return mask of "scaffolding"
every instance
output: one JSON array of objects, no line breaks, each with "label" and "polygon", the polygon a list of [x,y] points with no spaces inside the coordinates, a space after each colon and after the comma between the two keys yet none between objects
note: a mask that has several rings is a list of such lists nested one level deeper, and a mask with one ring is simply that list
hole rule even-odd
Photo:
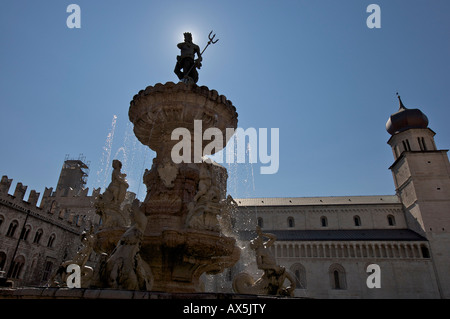
[{"label": "scaffolding", "polygon": [[86,162],[86,157],[82,154],[79,155],[78,159],[70,159],[68,154],[66,154],[57,186],[56,191],[64,191],[65,195],[71,189],[77,191],[77,192],[83,190],[85,187],[89,173],[89,168],[90,162]]}]

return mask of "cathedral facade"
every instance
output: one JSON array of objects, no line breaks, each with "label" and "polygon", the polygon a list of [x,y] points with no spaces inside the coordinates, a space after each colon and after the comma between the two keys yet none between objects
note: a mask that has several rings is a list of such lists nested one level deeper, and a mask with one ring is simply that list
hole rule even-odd
[{"label": "cathedral facade", "polygon": [[[446,150],[437,149],[434,139],[435,133],[428,126],[428,118],[418,109],[406,109],[399,96],[399,110],[390,116],[386,124],[386,129],[391,136],[388,142],[392,149],[394,160],[391,168],[397,195],[383,196],[354,196],[299,198],[264,198],[236,199],[239,211],[235,216],[236,229],[241,238],[247,240],[253,236],[252,228],[258,225],[267,233],[275,234],[278,240],[271,249],[279,264],[290,270],[296,279],[295,295],[316,298],[450,298],[450,166]],[[238,266],[232,272],[239,272],[244,267]],[[373,272],[371,264],[377,266],[377,273]],[[375,274],[379,282],[376,288],[374,284]]]}]

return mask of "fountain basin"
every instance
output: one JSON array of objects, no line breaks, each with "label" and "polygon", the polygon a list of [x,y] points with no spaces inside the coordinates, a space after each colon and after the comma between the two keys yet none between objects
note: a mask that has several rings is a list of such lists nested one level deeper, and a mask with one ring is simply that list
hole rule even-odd
[{"label": "fountain basin", "polygon": [[[165,148],[171,139],[171,134],[175,128],[186,128],[193,134],[195,120],[202,120],[202,135],[209,128],[219,128],[223,135],[223,149],[231,136],[226,137],[226,128],[236,128],[238,115],[235,108],[230,100],[205,86],[199,86],[191,84],[167,82],[166,84],[159,83],[154,86],[149,86],[135,95],[130,103],[129,118],[134,125],[134,132],[139,141],[156,152]],[[202,150],[211,141],[207,140],[202,142]],[[216,147],[209,155],[221,150]]]}]

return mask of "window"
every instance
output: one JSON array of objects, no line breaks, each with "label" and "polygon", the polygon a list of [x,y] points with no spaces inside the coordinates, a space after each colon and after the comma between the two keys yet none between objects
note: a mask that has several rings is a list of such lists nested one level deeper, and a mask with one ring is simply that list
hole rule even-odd
[{"label": "window", "polygon": [[55,237],[55,234],[52,234],[49,238],[48,240],[47,247],[53,247],[53,243],[55,239],[56,235]]},{"label": "window", "polygon": [[265,227],[264,226],[263,218],[259,217],[257,219],[257,225],[261,228]]},{"label": "window", "polygon": [[11,273],[10,277],[12,278],[19,279],[23,267],[25,263],[25,260],[23,256],[18,256],[20,257],[17,257],[13,263],[12,262],[10,273],[11,271]]},{"label": "window", "polygon": [[361,220],[359,216],[357,215],[356,214],[353,218],[354,222],[354,225],[357,226],[361,226]]},{"label": "window", "polygon": [[298,263],[295,263],[290,267],[290,271],[294,274],[295,278],[296,289],[306,289],[307,287],[306,276],[306,272],[305,268],[302,264]]},{"label": "window", "polygon": [[339,272],[336,270],[334,270],[333,273],[334,285],[334,289],[341,289],[341,287],[339,277]]},{"label": "window", "polygon": [[404,151],[411,151],[410,145],[408,140],[407,139],[403,141],[402,142],[404,148]]},{"label": "window", "polygon": [[6,263],[6,254],[4,252],[0,252],[0,271],[4,270],[4,267]]},{"label": "window", "polygon": [[66,214],[66,210],[65,208],[63,209],[59,212],[58,218],[63,219],[64,219]]},{"label": "window", "polygon": [[421,151],[427,151],[427,149],[424,138],[422,137],[417,137],[419,146]]},{"label": "window", "polygon": [[21,239],[26,241],[28,237],[29,233],[31,229],[32,228],[28,225],[27,225],[22,229],[21,233],[20,238]]},{"label": "window", "polygon": [[333,289],[345,289],[347,288],[346,283],[346,278],[345,269],[339,264],[332,264],[329,269],[330,282],[332,290]]},{"label": "window", "polygon": [[323,215],[320,219],[321,225],[323,227],[327,227],[328,225],[327,218],[324,216]]},{"label": "window", "polygon": [[292,217],[288,217],[287,221],[288,225],[289,228],[293,228],[295,225],[294,218]]},{"label": "window", "polygon": [[388,225],[391,226],[395,226],[396,222],[395,224],[395,217],[392,215],[388,215],[387,217],[388,221]]},{"label": "window", "polygon": [[43,233],[42,229],[40,229],[36,231],[35,236],[33,242],[33,243],[38,244],[39,244],[41,238]]},{"label": "window", "polygon": [[4,220],[4,217],[0,215],[0,228]]},{"label": "window", "polygon": [[43,281],[47,281],[48,280],[51,273],[53,267],[53,263],[50,261],[46,261],[44,268],[43,278],[42,279]]},{"label": "window", "polygon": [[9,226],[8,230],[6,234],[6,236],[11,237],[13,237],[16,230],[18,226],[18,222],[15,220],[11,222]]}]

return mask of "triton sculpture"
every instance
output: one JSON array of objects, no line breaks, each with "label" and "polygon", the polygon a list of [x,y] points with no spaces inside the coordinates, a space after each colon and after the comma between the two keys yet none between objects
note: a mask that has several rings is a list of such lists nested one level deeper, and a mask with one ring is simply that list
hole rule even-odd
[{"label": "triton sculpture", "polygon": [[[257,268],[264,271],[263,275],[256,281],[248,274],[244,272],[237,275],[233,281],[233,288],[235,292],[247,294],[263,294],[272,295],[293,296],[295,288],[295,279],[285,268],[276,264],[276,261],[269,249],[274,243],[276,240],[276,236],[272,234],[262,232],[260,227],[257,225],[256,230],[257,235],[254,239],[250,241],[250,248],[255,251]],[[284,287],[283,285],[286,279],[290,282],[290,287]],[[264,242],[264,238],[268,238],[268,240]]]}]

